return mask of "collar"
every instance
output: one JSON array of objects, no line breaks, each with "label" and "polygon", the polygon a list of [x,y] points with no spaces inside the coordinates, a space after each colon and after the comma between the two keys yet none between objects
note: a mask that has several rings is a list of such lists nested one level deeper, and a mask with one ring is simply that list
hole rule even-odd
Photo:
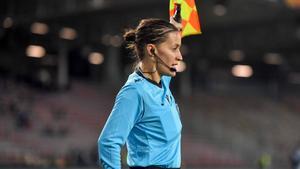
[{"label": "collar", "polygon": [[136,68],[135,72],[140,76],[147,80],[149,82],[159,87],[160,88],[162,88],[162,82],[161,81],[158,83],[154,81],[153,80],[146,77],[144,75],[140,69],[139,67],[137,68]]}]

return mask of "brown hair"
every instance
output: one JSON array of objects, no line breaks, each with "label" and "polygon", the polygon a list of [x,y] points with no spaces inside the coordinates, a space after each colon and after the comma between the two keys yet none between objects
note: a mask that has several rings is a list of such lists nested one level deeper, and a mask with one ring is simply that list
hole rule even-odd
[{"label": "brown hair", "polygon": [[148,44],[157,44],[161,43],[165,41],[167,37],[166,35],[171,32],[179,30],[172,24],[167,21],[161,19],[157,19],[151,18],[149,19],[145,19],[141,20],[139,24],[135,29],[131,29],[124,33],[123,37],[128,49],[131,50],[137,59],[137,61],[143,60],[145,54],[144,53],[144,47]]}]

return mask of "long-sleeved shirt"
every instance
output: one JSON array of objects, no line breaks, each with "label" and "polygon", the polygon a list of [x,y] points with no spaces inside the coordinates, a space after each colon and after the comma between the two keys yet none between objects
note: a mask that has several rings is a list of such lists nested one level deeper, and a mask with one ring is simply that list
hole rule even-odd
[{"label": "long-sleeved shirt", "polygon": [[98,140],[98,151],[101,164],[104,169],[121,169],[121,160],[120,156],[121,148],[126,142],[128,152],[127,157],[127,164],[132,167],[135,166],[140,166],[142,167],[155,165],[165,168],[179,168],[181,164],[181,135],[182,125],[180,120],[179,109],[169,88],[171,77],[166,76],[162,76],[160,83],[160,85],[143,76],[141,72],[137,70],[130,75],[127,81],[117,95],[112,111],[102,131]]}]

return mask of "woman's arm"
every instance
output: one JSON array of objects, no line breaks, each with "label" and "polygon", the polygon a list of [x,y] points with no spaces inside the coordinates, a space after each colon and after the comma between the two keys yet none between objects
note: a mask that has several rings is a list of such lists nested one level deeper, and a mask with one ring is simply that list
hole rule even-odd
[{"label": "woman's arm", "polygon": [[120,91],[116,98],[116,100],[112,111],[102,131],[98,140],[98,148],[99,156],[101,164],[104,169],[121,169],[121,158],[120,156],[121,148],[124,144],[132,128],[139,118],[139,115],[141,111],[141,99],[139,95],[137,90],[132,86],[124,86]]}]

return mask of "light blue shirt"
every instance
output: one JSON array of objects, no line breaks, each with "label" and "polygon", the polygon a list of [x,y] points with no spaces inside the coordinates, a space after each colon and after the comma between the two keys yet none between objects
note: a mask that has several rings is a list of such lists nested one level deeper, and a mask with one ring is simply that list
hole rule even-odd
[{"label": "light blue shirt", "polygon": [[119,92],[116,98],[114,106],[110,115],[102,131],[98,140],[98,151],[101,164],[104,169],[121,169],[121,160],[120,156],[121,148],[126,142],[128,152],[127,157],[127,162],[129,166],[139,166],[143,167],[153,165],[168,168],[179,168],[181,164],[181,135],[182,125],[180,119],[178,107],[169,88],[171,77],[162,76],[160,85],[144,77],[141,72],[137,71],[130,75],[126,83]]}]

